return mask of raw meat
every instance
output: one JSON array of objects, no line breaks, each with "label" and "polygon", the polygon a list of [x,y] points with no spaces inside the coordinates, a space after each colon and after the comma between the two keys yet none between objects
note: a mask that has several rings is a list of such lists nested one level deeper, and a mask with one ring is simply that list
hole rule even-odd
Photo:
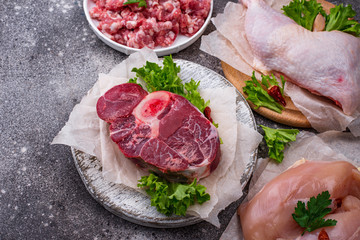
[{"label": "raw meat", "polygon": [[99,117],[110,124],[110,136],[113,141],[116,142],[123,154],[140,166],[151,170],[161,174],[173,181],[191,181],[195,178],[199,179],[208,176],[218,165],[220,158],[220,146],[219,137],[216,129],[210,121],[194,106],[185,98],[176,94],[164,91],[159,91],[149,94],[138,85],[130,83],[126,83],[114,87],[104,94],[98,101],[97,106],[97,110]]},{"label": "raw meat", "polygon": [[211,5],[211,0],[147,0],[147,7],[137,7],[138,3],[125,5],[126,0],[93,0],[97,5],[90,10],[90,16],[99,21],[98,29],[106,36],[119,43],[127,46],[140,49],[146,46],[152,49],[158,46],[166,47],[171,45],[175,40],[179,32],[184,35],[189,36],[193,36],[203,25],[209,13]]},{"label": "raw meat", "polygon": [[[244,236],[246,240],[257,239],[312,239],[317,240],[319,234],[322,229],[326,231],[330,239],[343,240],[354,239],[360,239],[360,172],[352,164],[342,161],[333,162],[315,161],[309,161],[289,169],[269,182],[263,189],[248,202],[240,206],[239,211]],[[301,236],[303,229],[293,220],[292,216],[298,201],[308,201],[312,196],[316,196],[324,191],[329,191],[333,201],[331,206],[332,212],[324,217],[327,219],[334,219],[338,221],[336,226],[321,228],[310,233],[308,232]]]},{"label": "raw meat", "polygon": [[360,106],[360,39],[349,34],[337,31],[325,32],[312,32],[300,26],[283,14],[278,12],[270,7],[262,0],[243,0],[244,4],[247,8],[245,20],[245,33],[255,59],[253,65],[258,70],[264,73],[269,72],[275,72],[286,76],[288,80],[310,91],[315,94],[324,96],[331,99],[342,108],[345,114],[350,115]]},{"label": "raw meat", "polygon": [[180,0],[182,12],[180,19],[180,32],[186,36],[191,36],[193,35],[201,28],[205,21],[210,10],[211,5],[210,1],[206,0]]}]

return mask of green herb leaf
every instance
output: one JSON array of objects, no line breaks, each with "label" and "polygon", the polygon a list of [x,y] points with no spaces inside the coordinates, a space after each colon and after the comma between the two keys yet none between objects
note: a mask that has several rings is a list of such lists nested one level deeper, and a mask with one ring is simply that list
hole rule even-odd
[{"label": "green herb leaf", "polygon": [[[246,99],[252,102],[256,107],[256,109],[262,106],[270,109],[278,113],[281,113],[283,109],[283,106],[277,102],[276,101],[273,97],[271,97],[268,93],[257,80],[255,77],[255,72],[253,72],[251,80],[245,82],[247,86],[243,87],[243,91],[249,96]],[[271,77],[266,76],[262,76],[262,82],[265,83],[269,86],[268,81],[272,81]],[[276,85],[278,84],[276,80]]]},{"label": "green herb leaf", "polygon": [[130,80],[127,82],[132,83],[139,84],[137,82],[137,78],[135,77],[136,78],[128,79]]},{"label": "green herb leaf", "polygon": [[286,82],[283,76],[281,75],[280,77],[282,85],[280,88],[282,96],[283,94],[284,96],[284,90],[285,82]]},{"label": "green herb leaf", "polygon": [[[209,105],[210,101],[205,101],[200,95],[198,91],[198,87],[200,83],[193,80],[192,78],[190,82],[184,84],[178,75],[180,68],[173,61],[172,56],[164,56],[163,67],[160,67],[158,64],[146,61],[146,65],[140,68],[133,68],[131,72],[135,72],[137,77],[139,77],[145,81],[148,92],[160,91],[161,90],[168,91],[177,94],[181,95],[187,99],[202,112],[204,112],[204,109]],[[128,80],[133,82],[133,79]]]},{"label": "green herb leaf", "polygon": [[262,80],[261,83],[269,89],[272,86],[278,86],[282,95],[283,95],[284,90],[285,80],[283,76],[281,75],[280,77],[282,85],[283,86],[280,86],[279,85],[278,82],[273,74],[270,76],[272,77],[268,76],[262,76]]},{"label": "green herb leaf", "polygon": [[136,76],[142,78],[146,84],[146,87],[149,93],[156,91],[162,90],[172,92],[180,95],[184,95],[184,87],[181,80],[177,75],[180,71],[180,67],[177,67],[175,63],[173,62],[171,56],[164,57],[164,66],[162,69],[158,64],[151,62],[147,61],[145,66],[138,68],[133,68],[132,71],[136,73]]},{"label": "green herb leaf", "polygon": [[312,31],[315,18],[319,13],[325,17],[325,31],[331,31],[336,30],[346,32],[358,37],[360,36],[360,25],[357,21],[353,20],[356,14],[352,7],[349,3],[345,8],[343,4],[338,5],[330,9],[330,13],[328,16],[323,9],[320,3],[315,0],[294,0],[287,5],[282,7],[284,14],[292,19],[300,25],[309,30]]},{"label": "green herb leaf", "polygon": [[[219,124],[214,122],[211,123],[217,128],[219,127]],[[220,144],[223,144],[223,142],[222,138],[219,138]]]},{"label": "green herb leaf", "polygon": [[201,94],[197,91],[198,85],[199,87],[200,82],[195,82],[192,78],[191,81],[187,83],[185,83],[185,88],[187,92],[184,97],[187,99],[194,105],[202,112],[204,112],[204,110],[210,103],[209,99],[206,103],[205,100],[199,95]]},{"label": "green herb leaf", "polygon": [[330,195],[328,191],[325,191],[320,194],[318,194],[316,198],[312,196],[307,203],[307,209],[304,202],[298,201],[294,214],[292,214],[293,219],[302,227],[305,228],[302,234],[303,236],[306,231],[310,232],[322,227],[335,226],[337,222],[336,220],[330,219],[325,220],[324,217],[331,212],[331,209],[327,207],[331,204],[332,200],[330,199]]},{"label": "green herb leaf", "polygon": [[319,13],[325,16],[326,14],[322,7],[320,3],[319,2],[318,4],[316,0],[293,0],[293,1],[288,4],[290,5],[285,6],[284,5],[282,9],[284,12],[284,14],[292,19],[297,23],[307,29],[311,31],[312,31],[314,22],[316,17]]},{"label": "green herb leaf", "polygon": [[272,159],[279,163],[281,163],[284,157],[284,153],[283,152],[287,143],[291,142],[296,140],[296,137],[299,132],[299,130],[295,129],[274,129],[261,125],[260,125],[264,131],[266,133],[265,134],[264,138],[269,149],[268,156]]},{"label": "green herb leaf", "polygon": [[135,3],[138,3],[138,7],[145,7],[145,8],[147,7],[146,0],[128,0],[124,3],[122,4],[125,5],[131,4]]},{"label": "green herb leaf", "polygon": [[202,185],[198,185],[196,179],[190,184],[176,183],[169,182],[162,178],[152,173],[148,176],[143,176],[139,181],[138,187],[144,188],[151,198],[151,205],[156,207],[158,211],[168,216],[172,214],[181,215],[185,215],[188,207],[196,203],[202,204],[210,199],[210,195],[205,192],[207,188]]},{"label": "green herb leaf", "polygon": [[330,31],[337,30],[346,32],[352,34],[356,36],[360,36],[360,25],[357,21],[353,20],[348,20],[354,18],[356,14],[356,13],[352,8],[350,4],[345,7],[341,4],[331,9],[330,10],[330,14],[326,16],[326,25],[325,29],[326,31]]}]

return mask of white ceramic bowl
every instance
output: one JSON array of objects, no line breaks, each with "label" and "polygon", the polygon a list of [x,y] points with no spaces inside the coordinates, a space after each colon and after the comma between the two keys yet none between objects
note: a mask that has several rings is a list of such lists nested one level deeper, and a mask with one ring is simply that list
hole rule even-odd
[{"label": "white ceramic bowl", "polygon": [[[154,50],[158,56],[170,55],[171,54],[176,53],[186,48],[196,41],[203,33],[210,21],[213,9],[213,0],[211,0],[211,7],[208,16],[203,25],[197,33],[190,37],[179,34],[172,45],[168,47],[156,47]],[[89,10],[96,6],[92,0],[84,0],[83,5],[84,13],[85,11],[86,18],[89,23],[91,28],[100,39],[106,44],[116,50],[128,55],[134,52],[139,51],[139,49],[129,47],[118,43],[110,39],[103,34],[97,27],[99,21],[95,20],[90,17]]]}]

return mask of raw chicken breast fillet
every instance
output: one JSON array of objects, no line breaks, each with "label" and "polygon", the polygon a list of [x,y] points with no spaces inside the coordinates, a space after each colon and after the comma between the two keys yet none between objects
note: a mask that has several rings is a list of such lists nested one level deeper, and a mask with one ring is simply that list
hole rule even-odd
[{"label": "raw chicken breast fillet", "polygon": [[[263,189],[248,202],[240,206],[239,211],[243,233],[246,240],[299,239],[317,240],[321,229],[325,230],[331,240],[351,240],[360,239],[360,172],[350,163],[343,161],[330,162],[320,161],[307,161],[304,163],[289,169],[272,180],[262,188]],[[337,220],[336,226],[317,229],[311,233],[307,232],[302,236],[303,229],[293,220],[292,216],[298,201],[307,202],[310,198],[328,190],[333,201],[330,207],[333,211],[324,218]]]},{"label": "raw chicken breast fillet", "polygon": [[299,86],[307,89],[314,94],[321,95],[331,99],[342,108],[345,114],[350,115],[360,106],[360,39],[349,34],[337,31],[325,32],[312,32],[302,27],[286,16],[273,9],[262,0],[241,0],[247,8],[245,20],[245,33],[255,59],[253,63],[254,68],[264,73],[272,72],[282,74],[290,81]]}]

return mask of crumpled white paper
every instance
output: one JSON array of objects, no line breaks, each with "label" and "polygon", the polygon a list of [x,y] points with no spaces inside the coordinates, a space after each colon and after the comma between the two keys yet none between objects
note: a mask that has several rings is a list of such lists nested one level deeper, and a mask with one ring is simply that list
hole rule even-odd
[{"label": "crumpled white paper", "polygon": [[[262,189],[264,185],[283,172],[291,166],[297,161],[303,158],[316,161],[336,161],[341,160],[348,161],[358,168],[360,165],[360,161],[359,157],[360,153],[360,137],[354,137],[350,132],[346,133],[335,131],[329,131],[316,135],[313,133],[303,131],[297,136],[297,140],[289,145],[291,146],[284,151],[284,161],[280,164],[276,163],[268,159],[258,159],[257,166],[250,184],[250,189],[245,201],[251,198]],[[235,213],[223,234],[221,239],[243,240],[239,216]]]},{"label": "crumpled white paper", "polygon": [[[126,82],[136,74],[130,71],[134,67],[141,67],[148,61],[160,63],[155,53],[147,48],[131,55],[121,63],[113,68],[109,74],[99,74],[99,78],[93,87],[75,108],[70,115],[68,122],[54,139],[52,144],[65,144],[95,156],[99,159],[102,165],[103,178],[111,182],[123,184],[138,190],[137,182],[142,176],[149,174],[145,171],[137,167],[132,161],[124,157],[118,147],[109,137],[109,128],[107,123],[99,119],[96,112],[96,103],[99,97],[114,86]],[[218,213],[228,205],[242,196],[240,179],[246,165],[250,160],[250,156],[260,143],[262,138],[261,134],[236,120],[236,90],[232,87],[213,89],[200,89],[201,94],[204,99],[210,99],[210,105],[214,122],[219,123],[218,132],[224,143],[220,146],[222,154],[220,164],[210,176],[199,181],[199,183],[207,187],[207,192],[211,195],[211,200],[201,205],[190,206],[188,213],[200,217],[219,227]]]},{"label": "crumpled white paper", "polygon": [[[223,14],[218,14],[212,21],[217,30],[206,36],[202,36],[202,40],[200,48],[203,51],[218,58],[246,75],[251,76],[253,71],[255,71],[255,76],[259,79],[261,78],[261,73],[255,68],[254,58],[245,35],[244,26],[246,12],[246,8],[241,4],[230,2],[226,5]],[[325,99],[312,94],[305,90],[291,83],[287,82],[285,86],[285,94],[290,96],[296,107],[303,113],[310,123],[313,128],[320,132],[332,130],[343,131],[348,127],[355,136],[360,136],[360,106],[356,112],[350,116],[346,115],[337,107]],[[291,0],[263,0],[277,11],[281,11],[282,5],[287,5]],[[268,74],[264,71],[262,74]]]}]

